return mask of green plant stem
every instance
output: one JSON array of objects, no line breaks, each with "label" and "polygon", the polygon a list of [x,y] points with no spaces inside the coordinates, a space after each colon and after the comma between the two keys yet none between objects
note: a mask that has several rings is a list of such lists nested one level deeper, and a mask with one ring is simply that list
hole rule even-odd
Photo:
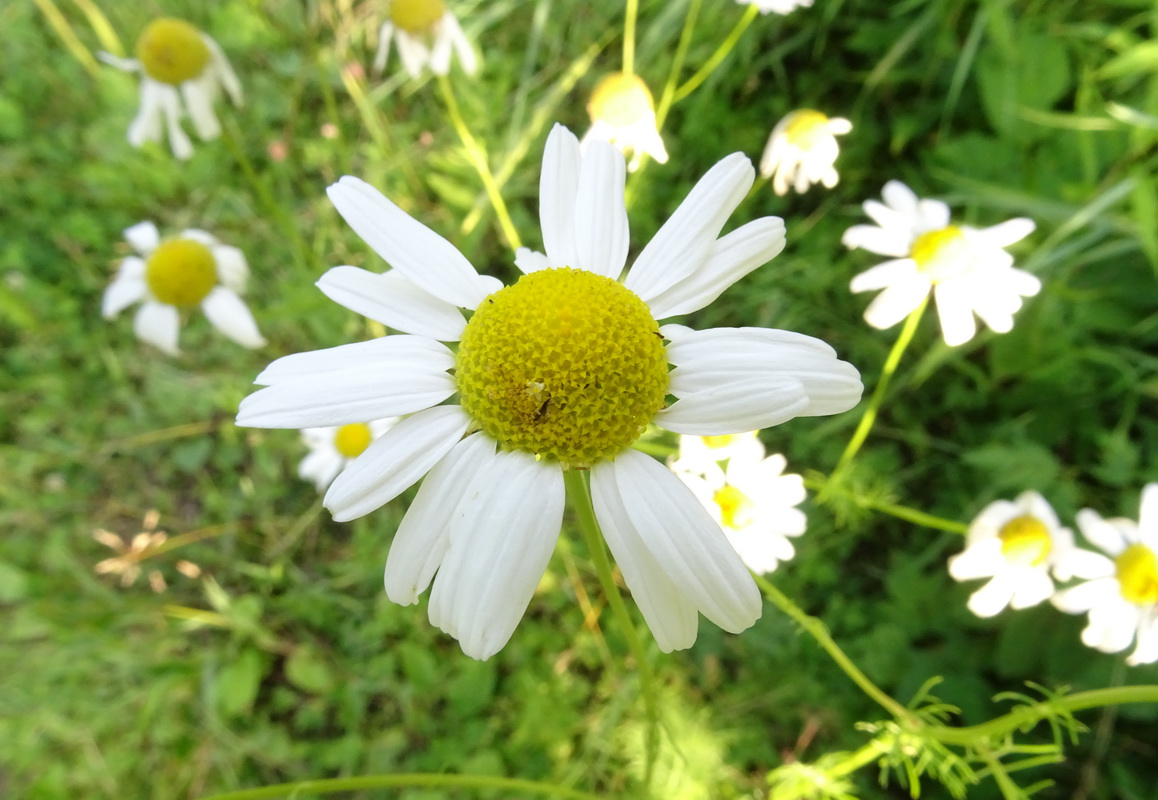
[{"label": "green plant stem", "polygon": [[698,16],[702,0],[690,0],[684,23],[661,98],[656,111],[656,125],[657,131],[661,131],[673,103],[679,77],[682,70]]},{"label": "green plant stem", "polygon": [[848,755],[848,757],[834,766],[825,770],[825,774],[830,778],[839,778],[852,773],[858,770],[893,749],[894,734],[886,733],[878,736],[870,741],[855,752]]},{"label": "green plant stem", "polygon": [[641,692],[649,722],[646,737],[646,753],[645,786],[650,784],[658,746],[658,704],[657,683],[641,639],[617,586],[602,534],[593,509],[587,473],[579,470],[567,470],[564,475],[568,494],[612,613],[626,638],[637,668]]},{"label": "green plant stem", "polygon": [[626,0],[626,8],[622,63],[622,72],[629,76],[634,74],[634,60],[636,25],[638,13],[638,0]]},{"label": "green plant stem", "polygon": [[676,103],[685,98],[698,88],[714,71],[730,53],[744,32],[754,20],[759,12],[758,6],[753,4],[748,6],[744,14],[725,39],[699,70],[675,91],[672,103]]},{"label": "green plant stem", "polygon": [[890,381],[898,366],[905,350],[910,343],[929,302],[927,295],[919,306],[908,316],[902,329],[887,358],[872,396],[853,435],[845,449],[833,473],[834,477],[851,462],[865,441],[874,423],[887,391]]},{"label": "green plant stem", "polygon": [[466,151],[467,157],[478,174],[494,209],[501,229],[506,240],[512,250],[516,250],[522,246],[520,238],[511,219],[495,178],[488,164],[485,152],[471,133],[462,116],[450,85],[449,79],[445,76],[438,76],[438,83],[452,123]]},{"label": "green plant stem", "polygon": [[[890,515],[921,526],[964,535],[968,532],[968,524],[944,518],[902,505],[893,503],[880,502],[836,486],[834,490],[849,498],[860,507]],[[823,493],[833,484],[825,477],[809,477],[804,478],[805,487],[815,492]]]},{"label": "green plant stem", "polygon": [[602,800],[597,795],[547,783],[528,780],[478,775],[456,775],[421,773],[405,773],[307,781],[273,785],[258,788],[218,794],[203,798],[203,800],[266,800],[270,798],[295,797],[307,795],[321,795],[369,789],[413,787],[456,788],[518,792],[541,796],[565,798],[569,800]]},{"label": "green plant stem", "polygon": [[837,664],[854,683],[868,696],[896,718],[902,725],[913,726],[920,723],[910,711],[874,684],[855,664],[834,641],[821,620],[807,614],[789,598],[761,576],[754,575],[757,584],[766,597],[783,612],[797,622]]}]

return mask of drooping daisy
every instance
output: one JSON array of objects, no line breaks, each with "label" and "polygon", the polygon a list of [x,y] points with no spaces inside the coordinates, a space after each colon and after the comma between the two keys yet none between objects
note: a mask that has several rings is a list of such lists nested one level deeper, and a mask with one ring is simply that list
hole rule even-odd
[{"label": "drooping daisy", "polygon": [[[709,464],[694,457],[692,461],[682,458],[685,442],[705,437],[681,436],[681,458],[671,466],[677,475],[692,491],[721,527],[732,545],[748,568],[760,574],[772,573],[781,562],[793,558],[795,550],[790,538],[803,534],[806,528],[806,515],[796,506],[806,498],[802,476],[782,473],[787,465],[784,455],[776,454],[765,458],[763,445],[753,437],[756,447],[733,450],[724,468],[718,464]],[[686,469],[694,464],[703,464],[699,469]]]},{"label": "drooping daisy", "polygon": [[949,574],[957,581],[991,578],[984,586],[969,597],[968,608],[979,617],[992,617],[1007,607],[1022,609],[1036,605],[1051,597],[1056,588],[1049,572],[1074,549],[1073,535],[1069,529],[1061,526],[1051,505],[1036,491],[1025,491],[1015,501],[999,500],[987,506],[972,522],[967,534],[965,551],[949,559]]},{"label": "drooping daisy", "polygon": [[[523,614],[551,556],[562,524],[565,470],[588,471],[595,513],[635,600],[664,651],[689,647],[696,639],[698,612],[728,631],[743,631],[761,615],[760,593],[722,532],[691,492],[662,464],[630,447],[652,421],[678,433],[729,434],[781,423],[795,416],[839,413],[857,404],[862,388],[857,371],[817,338],[758,328],[696,330],[655,320],[699,309],[784,247],[783,221],[759,218],[720,238],[719,231],[755,180],[750,162],[739,152],[721,161],[699,182],[619,282],[629,247],[623,156],[606,143],[593,142],[583,156],[572,132],[557,125],[547,141],[540,187],[540,216],[546,255],[523,252],[518,262],[525,274],[511,287],[478,273],[453,245],[409,216],[366,183],[346,176],[328,191],[342,218],[394,268],[382,275],[348,266],[333,268],[318,283],[329,298],[407,334],[280,358],[256,378],[265,387],[242,401],[237,423],[257,427],[322,426],[393,415],[404,416],[335,481],[323,501],[339,521],[371,513],[426,475],[391,545],[385,573],[385,590],[392,601],[411,605],[432,582],[430,622],[460,641],[465,654],[483,660],[503,647]],[[469,323],[459,309],[474,310]],[[441,342],[459,342],[456,353]]]},{"label": "drooping daisy", "polygon": [[302,479],[313,481],[319,492],[324,492],[338,475],[358,458],[369,445],[396,422],[395,417],[366,423],[356,422],[338,426],[308,428],[302,431],[302,440],[309,451],[299,465],[298,474]]},{"label": "drooping daisy", "polygon": [[630,152],[635,153],[627,169],[635,172],[645,154],[661,164],[668,162],[668,155],[658,130],[652,94],[642,79],[636,74],[612,73],[602,78],[597,84],[588,103],[588,111],[593,124],[583,138],[584,147],[588,141],[595,140],[610,142],[626,155]]},{"label": "drooping daisy", "polygon": [[865,211],[878,225],[856,225],[846,231],[842,240],[846,246],[894,257],[854,277],[850,285],[853,292],[884,289],[867,308],[864,319],[874,327],[885,330],[905,318],[933,291],[945,341],[952,347],[969,341],[976,332],[974,313],[994,331],[1002,334],[1012,329],[1013,315],[1022,305],[1022,297],[1037,295],[1042,285],[1037,277],[1013,267],[1013,259],[1004,249],[1033,232],[1033,220],[1018,218],[982,230],[950,224],[949,206],[937,200],[919,199],[904,183],[890,180],[882,192],[884,204],[869,199],[863,205]]},{"label": "drooping daisy", "polygon": [[814,0],[736,0],[737,3],[744,5],[753,5],[757,7],[763,15],[772,12],[780,14],[787,14],[799,7],[811,7]]},{"label": "drooping daisy", "polygon": [[246,260],[238,248],[222,244],[213,236],[202,230],[188,229],[175,238],[162,241],[155,225],[147,220],[125,230],[125,239],[139,255],[123,258],[116,276],[104,293],[101,312],[105,318],[111,318],[133,303],[143,301],[133,323],[137,337],[171,355],[176,355],[181,311],[199,305],[211,323],[229,338],[247,348],[256,348],[266,344],[249,310],[241,299],[249,275]]},{"label": "drooping daisy", "polygon": [[136,148],[148,141],[160,141],[164,124],[173,154],[181,159],[189,159],[193,153],[192,143],[180,125],[182,113],[181,95],[198,136],[205,141],[217,138],[222,130],[212,107],[219,88],[223,87],[236,107],[243,104],[241,84],[221,49],[214,40],[185,21],[171,18],[158,18],[146,26],[136,43],[136,59],[121,59],[106,53],[99,54],[103,61],[123,70],[142,73],[140,108],[128,131],[128,141]]},{"label": "drooping daisy", "polygon": [[805,193],[813,183],[821,183],[828,188],[834,188],[840,180],[834,166],[840,150],[835,136],[850,133],[852,126],[848,119],[831,118],[818,111],[802,109],[791,112],[778,122],[768,140],[760,162],[760,175],[771,179],[776,195],[784,196],[791,186],[797,193]]},{"label": "drooping daisy", "polygon": [[1158,483],[1151,483],[1143,489],[1139,522],[1124,518],[1104,519],[1092,509],[1083,509],[1077,516],[1078,525],[1084,537],[1107,555],[1081,550],[1058,566],[1058,578],[1076,577],[1086,579],[1084,583],[1060,592],[1054,597],[1054,605],[1068,613],[1088,613],[1088,624],[1082,633],[1082,640],[1087,646],[1109,653],[1120,652],[1136,642],[1135,649],[1127,659],[1129,665],[1158,662]]},{"label": "drooping daisy", "polygon": [[449,73],[452,50],[468,75],[474,75],[478,68],[478,61],[472,46],[455,17],[446,7],[444,0],[390,0],[388,16],[379,30],[378,45],[373,64],[374,71],[380,72],[385,68],[392,42],[396,40],[403,67],[412,78],[418,78],[426,66],[436,75],[445,75]]}]

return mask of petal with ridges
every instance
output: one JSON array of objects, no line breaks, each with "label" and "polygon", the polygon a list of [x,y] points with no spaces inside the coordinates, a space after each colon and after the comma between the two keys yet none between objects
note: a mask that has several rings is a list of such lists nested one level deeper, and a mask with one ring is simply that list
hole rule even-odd
[{"label": "petal with ridges", "polygon": [[[392,335],[371,340],[285,356],[272,362],[253,381],[259,385],[268,385],[284,382],[317,381],[331,373],[349,370],[371,372],[418,372],[439,373],[451,368],[454,364],[454,354],[444,345],[425,336]],[[374,419],[387,415],[379,415],[361,420]]]},{"label": "petal with ridges", "polygon": [[338,266],[329,270],[315,283],[326,296],[348,309],[391,328],[445,342],[457,341],[465,328],[466,322],[457,306],[445,302],[423,290],[397,272],[375,273],[352,266]]},{"label": "petal with ridges", "polygon": [[575,215],[582,160],[579,141],[572,132],[560,124],[556,124],[549,133],[544,152],[540,180],[540,221],[545,251],[548,262],[557,267],[577,265],[578,261],[575,227]]},{"label": "petal with ridges", "polygon": [[624,268],[628,248],[628,219],[624,196],[626,172],[623,155],[611,145],[601,142],[592,142],[582,160],[575,202],[575,238],[578,261],[573,266],[616,280]]}]

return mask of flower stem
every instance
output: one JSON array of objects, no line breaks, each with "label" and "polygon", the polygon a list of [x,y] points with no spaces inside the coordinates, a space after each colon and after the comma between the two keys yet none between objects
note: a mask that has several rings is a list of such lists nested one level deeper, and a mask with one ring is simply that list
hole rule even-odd
[{"label": "flower stem", "polygon": [[444,788],[463,788],[481,790],[498,790],[502,792],[518,792],[542,796],[564,798],[568,800],[601,800],[596,795],[544,782],[482,775],[461,775],[418,773],[404,773],[306,781],[274,785],[213,795],[202,800],[262,800],[310,795],[322,795],[368,789],[411,787]]},{"label": "flower stem", "polygon": [[636,24],[638,13],[638,0],[626,0],[626,16],[625,20],[622,65],[622,72],[630,77],[634,72],[634,57]]},{"label": "flower stem", "polygon": [[656,131],[661,131],[669,111],[673,103],[679,77],[682,70],[700,8],[702,0],[690,0],[684,23],[661,98],[656,111]]},{"label": "flower stem", "polygon": [[578,470],[567,470],[564,474],[568,494],[612,613],[624,634],[637,667],[641,691],[647,715],[645,786],[650,784],[658,747],[658,706],[657,683],[641,639],[617,586],[600,528],[593,510],[587,472]]},{"label": "flower stem", "polygon": [[872,396],[853,435],[845,449],[833,474],[834,478],[851,462],[865,441],[874,423],[890,382],[905,350],[911,341],[929,301],[927,295],[919,306],[908,316],[900,334],[886,360],[879,380]]},{"label": "flower stem", "polygon": [[725,39],[699,70],[675,91],[672,101],[674,104],[687,97],[701,85],[730,53],[748,26],[753,22],[759,11],[757,5],[753,4],[746,9],[744,14]]},{"label": "flower stem", "polygon": [[[947,519],[899,504],[877,501],[859,494],[836,487],[837,491],[848,497],[859,506],[866,509],[877,511],[926,527],[965,535],[968,531],[968,525],[955,520]],[[804,479],[805,488],[823,494],[833,485],[828,478],[814,474]]]},{"label": "flower stem", "polygon": [[438,82],[451,122],[465,149],[468,159],[478,174],[494,209],[502,232],[512,250],[516,250],[522,246],[521,241],[511,219],[497,183],[489,167],[485,152],[471,133],[462,116],[452,91],[449,80],[446,76],[438,76]]}]

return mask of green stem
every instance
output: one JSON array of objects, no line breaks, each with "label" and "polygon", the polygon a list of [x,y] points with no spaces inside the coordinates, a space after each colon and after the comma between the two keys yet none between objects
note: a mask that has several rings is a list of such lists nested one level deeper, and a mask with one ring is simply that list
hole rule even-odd
[{"label": "green stem", "polygon": [[627,0],[623,47],[622,68],[623,74],[631,76],[634,72],[634,57],[636,24],[638,13],[638,0]]},{"label": "green stem", "polygon": [[824,771],[828,778],[839,778],[852,773],[894,749],[892,741],[895,737],[893,733],[886,733],[875,738],[840,762]]},{"label": "green stem", "polygon": [[929,297],[927,296],[907,318],[900,334],[887,358],[879,380],[869,403],[863,414],[858,426],[843,453],[834,472],[834,476],[842,471],[855,456],[869,434],[885,396],[891,379],[905,350],[913,338],[921,318],[929,303]]},{"label": "green stem", "polygon": [[657,131],[661,131],[666,120],[667,115],[673,103],[679,77],[683,67],[701,5],[701,0],[691,0],[686,14],[684,23],[661,98],[656,111],[656,125]]},{"label": "green stem", "polygon": [[493,174],[490,169],[485,152],[471,133],[462,116],[452,91],[449,80],[446,76],[438,76],[438,83],[452,123],[466,151],[467,157],[478,174],[494,209],[502,232],[512,250],[518,250],[522,245]]},{"label": "green stem", "polygon": [[685,98],[698,88],[712,73],[730,53],[746,29],[754,20],[759,12],[758,7],[753,3],[746,10],[744,14],[726,38],[698,71],[675,91],[672,102],[676,103]]},{"label": "green stem", "polygon": [[457,775],[418,773],[400,774],[317,780],[280,784],[213,795],[202,800],[265,800],[269,798],[294,797],[305,795],[321,795],[367,789],[417,787],[469,788],[485,790],[513,791],[542,796],[565,798],[569,800],[602,800],[596,795],[551,784],[528,780],[478,775]]},{"label": "green stem", "polygon": [[658,704],[657,683],[642,641],[638,634],[631,615],[618,589],[600,528],[594,513],[586,471],[568,470],[564,474],[568,495],[570,499],[608,603],[617,622],[624,634],[637,667],[641,692],[649,722],[646,737],[646,753],[645,785],[649,786],[658,748]]},{"label": "green stem", "polygon": [[901,724],[911,726],[919,724],[910,711],[874,684],[855,664],[834,641],[821,620],[807,614],[789,598],[761,576],[754,575],[757,584],[766,597],[783,612],[797,622],[828,654],[854,683],[868,696],[896,718]]},{"label": "green stem", "polygon": [[[898,504],[877,501],[846,490],[839,486],[834,486],[835,490],[851,500],[862,508],[881,512],[912,523],[926,527],[964,535],[969,531],[967,524],[933,515],[922,511]],[[827,478],[805,477],[804,482],[805,487],[815,492],[823,494],[833,485]]]}]

